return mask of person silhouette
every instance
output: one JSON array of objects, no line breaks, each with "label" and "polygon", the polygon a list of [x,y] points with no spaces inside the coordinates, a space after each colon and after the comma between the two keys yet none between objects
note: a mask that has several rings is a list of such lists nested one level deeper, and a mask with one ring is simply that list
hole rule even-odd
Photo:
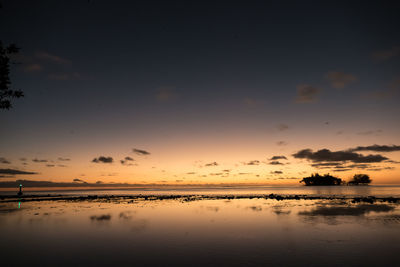
[{"label": "person silhouette", "polygon": [[19,187],[19,192],[17,194],[18,196],[22,196],[23,192],[22,194],[22,184],[20,184]]}]

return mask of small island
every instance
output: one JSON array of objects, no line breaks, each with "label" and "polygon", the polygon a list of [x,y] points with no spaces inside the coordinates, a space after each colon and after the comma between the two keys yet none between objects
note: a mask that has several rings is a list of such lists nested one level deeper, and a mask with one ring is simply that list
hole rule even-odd
[{"label": "small island", "polygon": [[346,183],[345,181],[340,178],[336,177],[333,176],[329,174],[321,175],[317,173],[315,173],[308,177],[304,177],[299,183],[303,183],[307,186],[328,186],[349,185],[368,185],[372,181],[368,175],[366,174],[356,174],[354,175],[352,180]]}]

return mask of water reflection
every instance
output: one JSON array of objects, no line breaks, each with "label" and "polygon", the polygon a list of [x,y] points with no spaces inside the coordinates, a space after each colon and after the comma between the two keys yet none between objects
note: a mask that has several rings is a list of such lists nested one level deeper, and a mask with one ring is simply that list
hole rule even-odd
[{"label": "water reflection", "polygon": [[[297,266],[301,265],[320,266],[339,266],[343,264],[369,266],[379,266],[385,261],[386,266],[395,266],[397,262],[397,253],[399,241],[400,217],[399,204],[389,203],[355,203],[345,200],[281,200],[257,198],[251,199],[209,199],[186,201],[182,199],[162,200],[142,200],[120,199],[116,201],[57,201],[25,202],[23,210],[20,203],[0,203],[0,234],[2,238],[0,245],[1,258],[6,262],[11,262],[17,256],[15,251],[27,256],[21,258],[21,266],[26,264],[45,266],[97,265],[196,266],[278,266]],[[374,248],[375,256],[362,255]],[[64,257],[67,250],[70,257]],[[376,242],[380,244],[379,248],[375,246]]]}]

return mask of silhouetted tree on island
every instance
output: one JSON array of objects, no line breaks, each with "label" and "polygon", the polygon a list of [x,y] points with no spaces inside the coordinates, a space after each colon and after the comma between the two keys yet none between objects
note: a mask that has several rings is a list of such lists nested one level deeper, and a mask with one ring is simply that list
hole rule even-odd
[{"label": "silhouetted tree on island", "polygon": [[340,185],[343,183],[342,179],[335,177],[332,176],[328,174],[326,174],[322,176],[320,174],[316,173],[314,175],[313,173],[310,177],[306,177],[301,180],[300,183],[304,182],[306,186],[323,186]]},{"label": "silhouetted tree on island", "polygon": [[371,183],[372,181],[369,176],[370,175],[364,174],[356,174],[353,176],[353,180],[349,181],[348,184],[351,185],[367,185]]},{"label": "silhouetted tree on island", "polygon": [[19,98],[24,96],[22,91],[18,90],[11,90],[10,87],[11,82],[10,79],[10,55],[19,53],[19,48],[15,44],[11,44],[8,46],[3,46],[3,44],[0,40],[0,109],[9,109],[12,107],[11,100],[13,98]]}]

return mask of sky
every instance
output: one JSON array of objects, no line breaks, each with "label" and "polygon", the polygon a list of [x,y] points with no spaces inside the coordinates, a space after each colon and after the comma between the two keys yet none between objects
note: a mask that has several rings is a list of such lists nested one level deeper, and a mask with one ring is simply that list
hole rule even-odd
[{"label": "sky", "polygon": [[0,181],[27,180],[62,182],[172,184],[208,184],[231,183],[297,184],[300,179],[315,172],[332,174],[348,180],[356,173],[368,173],[376,184],[400,184],[400,33],[400,4],[393,1],[81,1],[5,1],[0,9],[0,34],[3,44],[16,43],[22,50],[13,59],[11,74],[12,88],[24,90],[25,98],[14,100],[12,110],[0,110]]}]

